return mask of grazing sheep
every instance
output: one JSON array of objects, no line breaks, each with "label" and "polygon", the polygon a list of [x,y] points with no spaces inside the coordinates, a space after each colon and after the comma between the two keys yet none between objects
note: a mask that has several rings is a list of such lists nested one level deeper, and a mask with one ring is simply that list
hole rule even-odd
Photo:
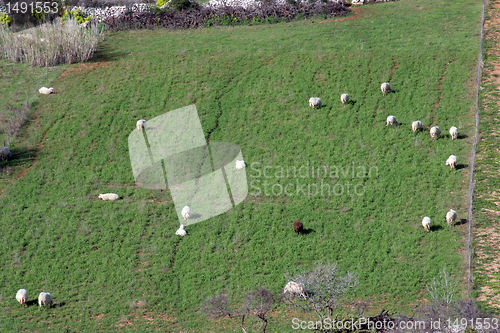
[{"label": "grazing sheep", "polygon": [[446,219],[448,226],[451,226],[453,221],[454,222],[457,218],[457,212],[452,209],[451,209],[447,212],[446,217]]},{"label": "grazing sheep", "polygon": [[244,161],[242,160],[236,160],[236,169],[242,169],[246,167],[246,165]]},{"label": "grazing sheep", "polygon": [[7,160],[12,156],[10,149],[7,147],[2,147],[4,148],[0,149],[0,161]]},{"label": "grazing sheep", "polygon": [[458,135],[458,131],[457,127],[453,126],[452,126],[449,131],[449,132],[451,136],[452,140],[457,139]]},{"label": "grazing sheep", "polygon": [[388,92],[392,92],[393,91],[389,83],[386,82],[381,84],[381,90],[383,94],[384,97]]},{"label": "grazing sheep", "polygon": [[387,117],[386,126],[396,124],[394,125],[398,125],[398,123],[395,116],[390,115],[390,116]]},{"label": "grazing sheep", "polygon": [[414,121],[412,124],[412,128],[413,132],[416,132],[418,130],[423,130],[423,125],[421,121]]},{"label": "grazing sheep", "polygon": [[107,193],[105,194],[99,194],[99,197],[97,197],[101,200],[108,201],[112,201],[119,200],[120,198],[118,194],[112,193]]},{"label": "grazing sheep", "polygon": [[185,206],[182,210],[181,213],[185,220],[187,222],[190,216],[191,212],[191,211],[189,206]]},{"label": "grazing sheep", "polygon": [[45,292],[41,292],[38,297],[39,309],[43,306],[49,305],[49,309],[51,307],[53,303],[53,299],[50,293]]},{"label": "grazing sheep", "polygon": [[349,95],[347,94],[342,94],[341,97],[341,101],[343,104],[348,103],[349,99]]},{"label": "grazing sheep", "polygon": [[141,119],[137,121],[136,126],[138,130],[142,130],[145,129],[146,125],[146,120],[142,119]]},{"label": "grazing sheep", "polygon": [[426,217],[423,218],[422,223],[422,224],[424,228],[427,232],[430,231],[430,230],[432,223],[430,218],[426,216]]},{"label": "grazing sheep", "polygon": [[297,294],[305,298],[306,298],[305,292],[305,288],[303,284],[301,284],[291,281],[289,281],[286,285],[284,289],[284,294],[289,293],[293,295],[293,294]]},{"label": "grazing sheep", "polygon": [[50,94],[54,93],[54,89],[52,87],[50,88],[43,87],[39,89],[39,93],[42,94]]},{"label": "grazing sheep", "polygon": [[181,224],[179,229],[176,231],[176,235],[182,236],[182,237],[187,235],[187,233],[184,228],[185,228],[185,225],[183,224]]},{"label": "grazing sheep", "polygon": [[430,135],[432,139],[433,140],[434,140],[439,137],[439,136],[441,133],[441,131],[439,127],[437,126],[435,126],[430,129]]},{"label": "grazing sheep", "polygon": [[450,167],[450,171],[457,166],[457,157],[454,155],[450,155],[448,159],[446,161],[446,165],[449,165]]},{"label": "grazing sheep", "polygon": [[309,100],[309,106],[315,108],[320,108],[322,104],[322,102],[320,98],[318,97],[311,97]]},{"label": "grazing sheep", "polygon": [[28,298],[28,293],[26,289],[21,289],[17,291],[16,298],[18,302],[19,300],[20,305],[24,307],[26,307],[26,303],[29,297]]},{"label": "grazing sheep", "polygon": [[293,227],[294,231],[297,233],[302,233],[303,231],[303,223],[297,220],[297,221],[294,222]]}]

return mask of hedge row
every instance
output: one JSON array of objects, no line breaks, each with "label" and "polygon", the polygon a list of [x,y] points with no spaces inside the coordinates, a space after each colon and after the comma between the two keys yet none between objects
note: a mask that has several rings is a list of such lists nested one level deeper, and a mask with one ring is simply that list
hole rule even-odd
[{"label": "hedge row", "polygon": [[105,19],[104,23],[109,31],[115,31],[146,28],[147,29],[162,28],[181,29],[196,28],[220,25],[231,25],[268,23],[272,23],[280,21],[290,21],[297,18],[307,18],[319,15],[330,16],[343,16],[350,12],[349,8],[345,7],[342,3],[317,1],[312,3],[295,5],[290,3],[281,4],[273,3],[263,3],[255,8],[232,7],[228,6],[214,7],[203,7],[194,10],[176,11],[170,11],[155,13],[150,12],[136,13],[130,13],[122,17]]}]

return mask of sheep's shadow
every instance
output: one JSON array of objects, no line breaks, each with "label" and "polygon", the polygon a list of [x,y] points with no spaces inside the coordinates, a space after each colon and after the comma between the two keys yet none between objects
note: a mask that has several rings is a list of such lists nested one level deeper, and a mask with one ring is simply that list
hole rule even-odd
[{"label": "sheep's shadow", "polygon": [[[451,135],[449,134],[441,134],[440,137],[448,139],[452,139]],[[461,139],[460,135],[456,137],[458,138],[456,139]],[[467,137],[466,134],[465,137]]]},{"label": "sheep's shadow", "polygon": [[316,232],[313,230],[315,229],[307,228],[309,229],[303,228],[302,232],[299,233],[303,235],[308,235],[308,234]]},{"label": "sheep's shadow", "polygon": [[436,226],[431,226],[430,229],[430,231],[435,231],[442,230],[443,228],[443,227],[439,225],[434,225]]},{"label": "sheep's shadow", "polygon": [[457,137],[457,139],[464,139],[468,138],[468,135],[462,134],[464,135],[459,134]]},{"label": "sheep's shadow", "polygon": [[353,106],[357,103],[357,100],[350,99],[346,104],[349,104]]},{"label": "sheep's shadow", "polygon": [[460,226],[458,225],[463,225],[467,223],[467,219],[462,219],[459,221],[455,222],[455,224],[453,225]]},{"label": "sheep's shadow", "polygon": [[468,168],[468,164],[456,164],[458,165],[454,168],[457,170]]},{"label": "sheep's shadow", "polygon": [[194,219],[192,220],[200,218],[203,216],[200,214],[191,214],[190,217],[190,219]]},{"label": "sheep's shadow", "polygon": [[31,301],[27,301],[26,304],[27,307],[33,306],[37,306],[38,305],[38,301],[36,300],[29,300]]}]

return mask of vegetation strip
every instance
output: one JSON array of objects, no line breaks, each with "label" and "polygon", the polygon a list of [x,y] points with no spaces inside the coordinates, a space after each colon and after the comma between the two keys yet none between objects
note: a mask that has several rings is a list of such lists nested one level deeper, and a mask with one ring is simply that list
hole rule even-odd
[{"label": "vegetation strip", "polygon": [[469,200],[469,208],[468,206],[469,214],[468,237],[467,243],[468,263],[467,296],[470,300],[470,296],[472,285],[472,274],[471,270],[472,264],[472,229],[473,217],[472,210],[474,187],[475,184],[474,179],[474,168],[476,149],[478,139],[479,117],[479,95],[481,79],[481,69],[483,65],[482,59],[483,51],[482,44],[483,40],[484,18],[485,4],[486,0],[483,0],[481,19],[481,24],[479,42],[479,52],[477,68],[477,81],[476,102],[475,125],[473,145],[471,151],[470,163]]}]

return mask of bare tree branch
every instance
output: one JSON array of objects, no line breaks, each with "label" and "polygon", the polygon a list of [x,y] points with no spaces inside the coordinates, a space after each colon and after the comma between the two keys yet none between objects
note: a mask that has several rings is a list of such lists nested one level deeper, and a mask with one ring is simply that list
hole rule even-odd
[{"label": "bare tree branch", "polygon": [[230,303],[227,297],[223,295],[209,298],[202,306],[202,310],[211,318],[220,318],[225,317],[236,318],[241,317],[241,322],[240,326],[244,333],[248,333],[247,332],[244,326],[244,321],[247,315],[252,315],[263,321],[264,324],[262,332],[265,333],[268,321],[265,316],[275,302],[275,295],[265,288],[256,288],[254,291],[247,294],[244,304],[239,312],[230,310],[229,303]]},{"label": "bare tree branch", "polygon": [[458,282],[446,270],[445,266],[441,272],[440,270],[439,278],[434,277],[431,284],[426,286],[429,293],[433,301],[438,302],[444,302],[448,306],[452,303],[456,290]]},{"label": "bare tree branch", "polygon": [[311,272],[300,272],[293,276],[285,275],[288,279],[304,285],[306,295],[305,299],[285,299],[294,305],[309,311],[313,311],[322,319],[333,314],[334,308],[338,306],[341,299],[350,289],[357,286],[358,280],[355,274],[348,272],[344,275],[341,275],[340,270],[335,263],[331,264],[326,264],[320,263]]}]

